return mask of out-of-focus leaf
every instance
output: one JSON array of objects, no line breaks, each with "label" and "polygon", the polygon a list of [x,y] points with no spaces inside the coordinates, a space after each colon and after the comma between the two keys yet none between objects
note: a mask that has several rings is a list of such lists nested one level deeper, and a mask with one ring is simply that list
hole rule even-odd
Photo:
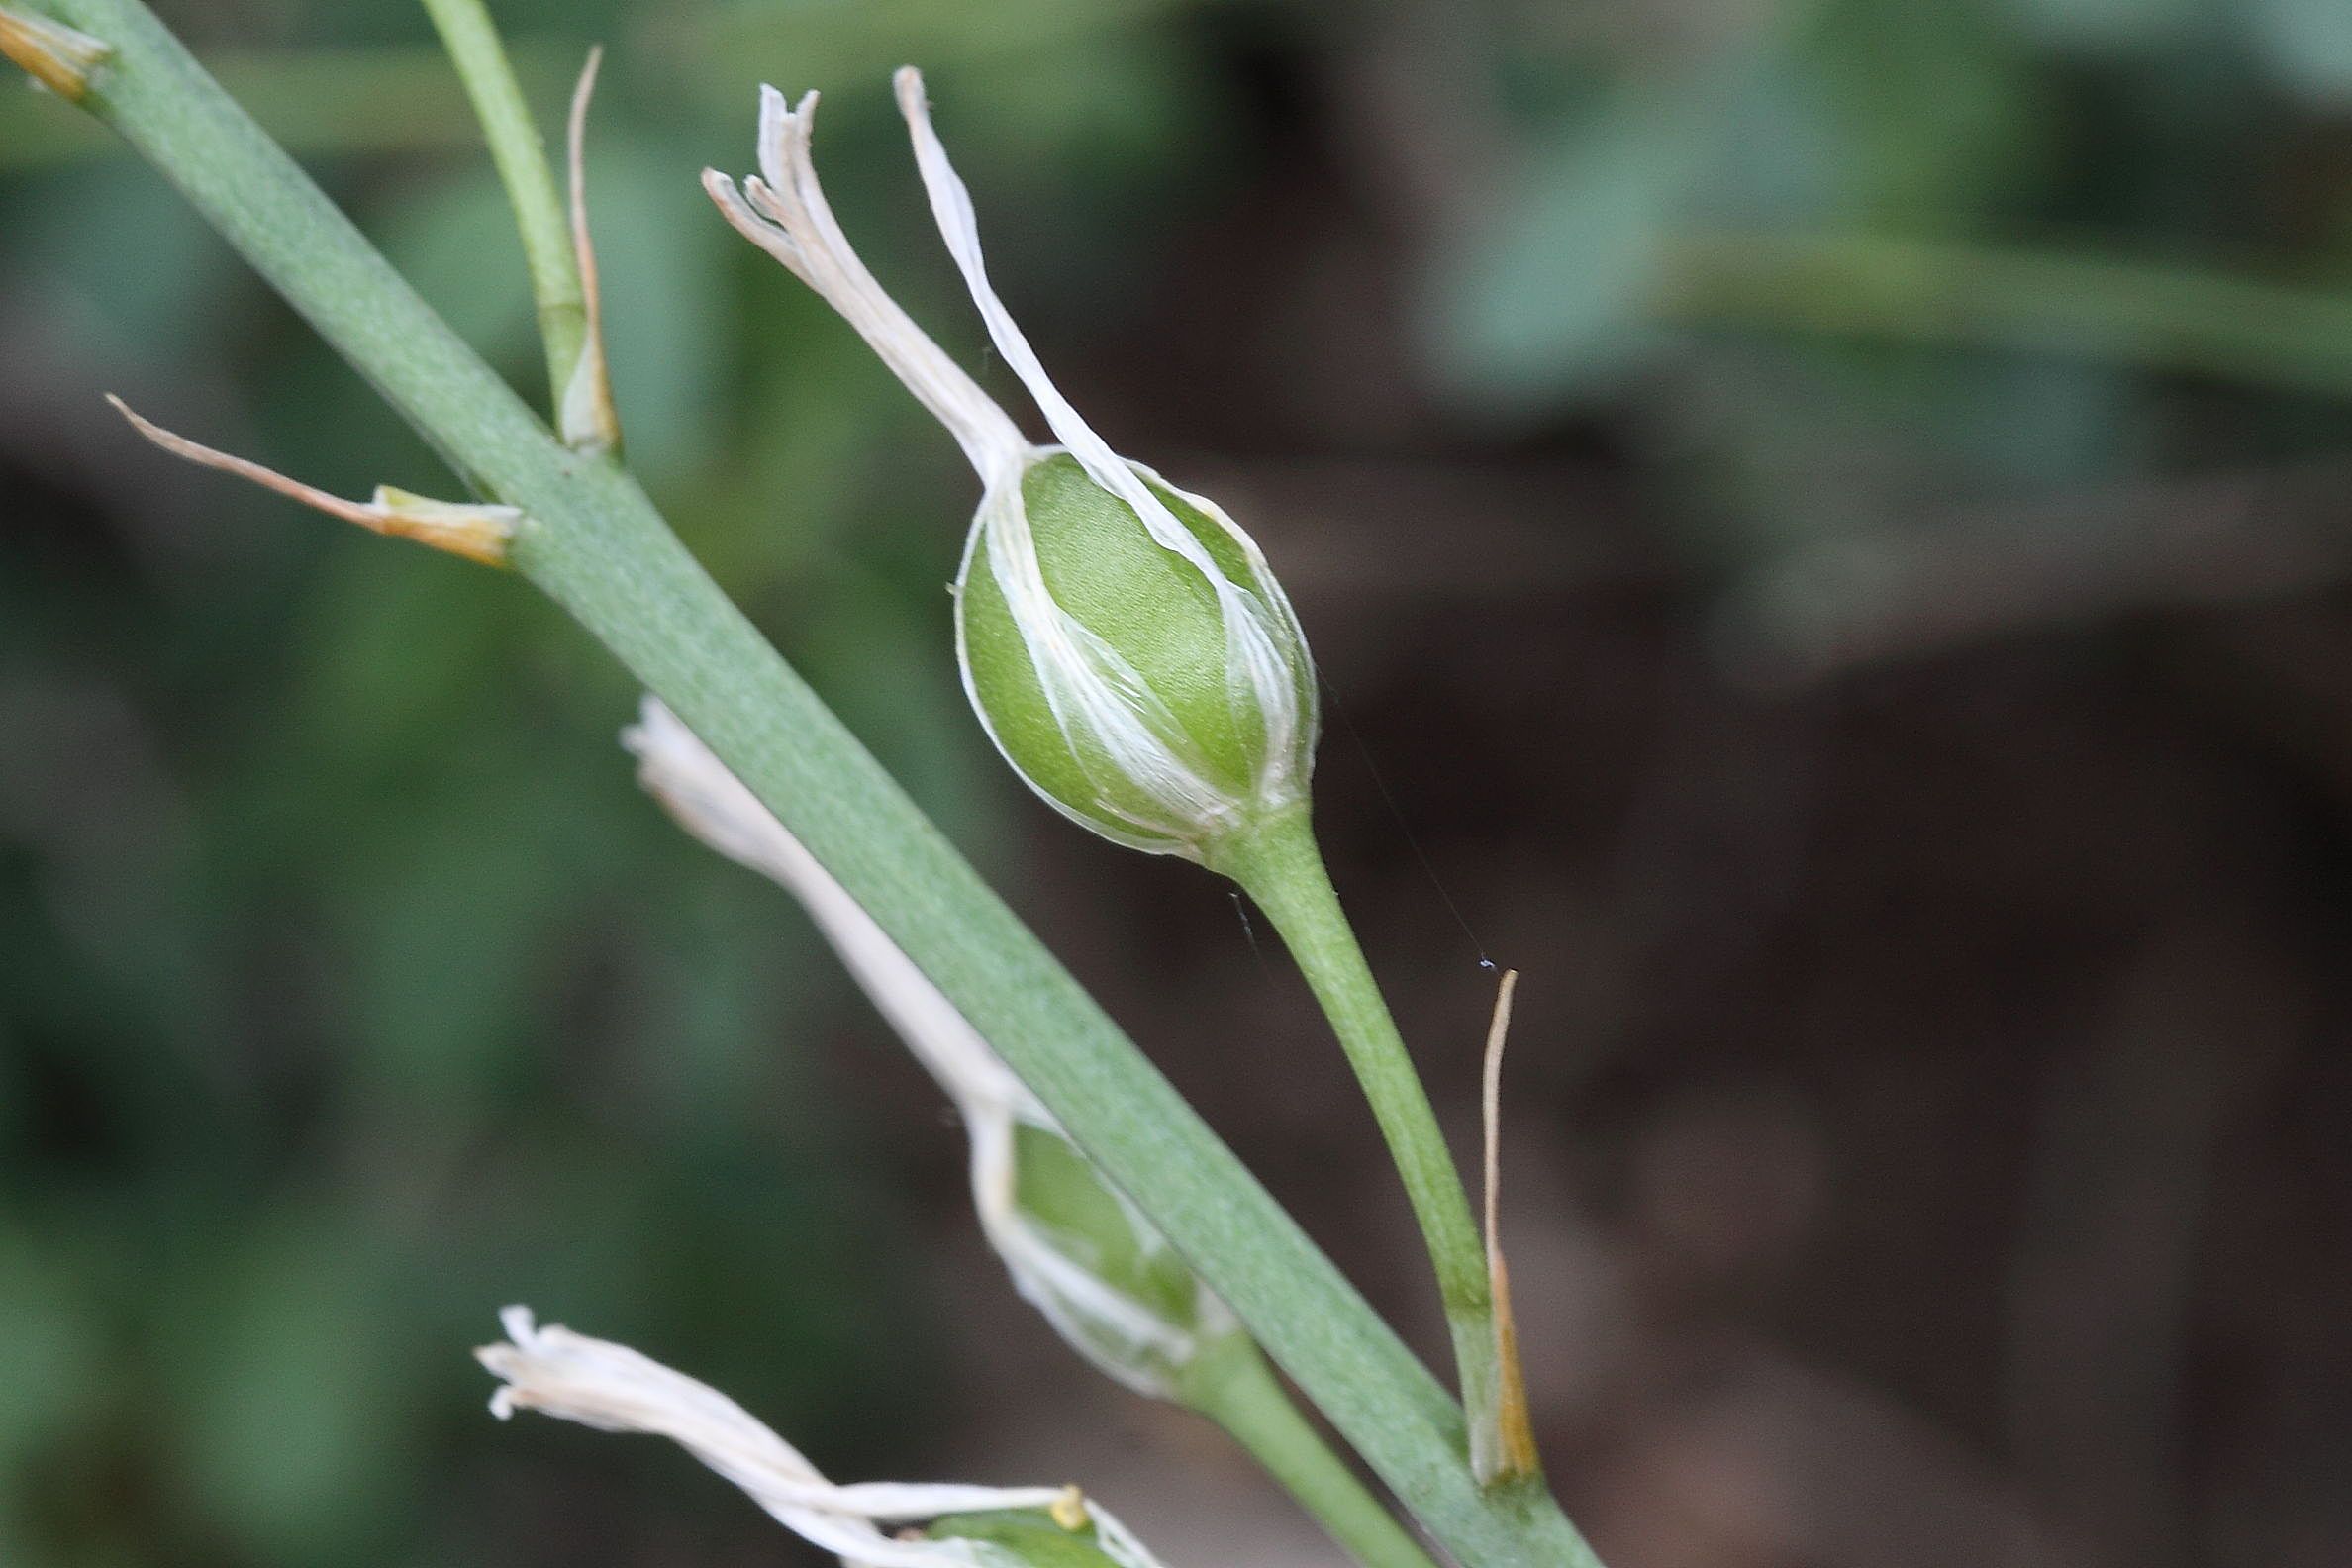
[{"label": "out-of-focus leaf", "polygon": [[1547,143],[1532,149],[1512,183],[1437,275],[1431,309],[1435,364],[1445,384],[1475,402],[1510,408],[1593,392],[1630,365],[1652,342],[1645,308],[1666,235],[1683,210],[1706,149],[1706,118],[1681,97],[1643,97],[1618,104],[1591,123],[1559,127]]},{"label": "out-of-focus leaf", "polygon": [[178,1436],[180,1472],[194,1510],[230,1535],[245,1561],[291,1565],[334,1563],[377,1534],[390,1508],[409,1488],[417,1348],[400,1334],[397,1299],[384,1291],[374,1259],[347,1234],[348,1219],[296,1209],[267,1216],[229,1238],[230,1257],[204,1293],[174,1302],[166,1342],[177,1400],[160,1414]]},{"label": "out-of-focus leaf", "polygon": [[589,203],[602,278],[606,337],[631,468],[656,489],[711,455],[714,430],[722,421],[720,372],[727,256],[741,243],[718,218],[696,180],[701,163],[675,144],[634,133],[617,118],[612,129],[592,127],[589,147]]},{"label": "out-of-focus leaf", "polygon": [[60,317],[78,354],[147,377],[185,358],[231,324],[230,305],[242,295],[258,298],[228,247],[148,168],[123,163],[39,179],[21,193],[0,218],[0,233],[6,234],[9,267],[0,284],[49,317]]},{"label": "out-of-focus leaf", "polygon": [[0,1224],[0,1479],[18,1472],[28,1454],[74,1420],[99,1380],[102,1357],[93,1329],[89,1308],[76,1275],[41,1254],[29,1236]]},{"label": "out-of-focus leaf", "polygon": [[[397,839],[383,844],[345,884],[359,990],[356,1045],[370,1062],[369,1092],[393,1091],[443,1101],[455,1121],[458,1106],[481,1103],[483,1087],[507,1076],[555,948],[596,872],[595,786],[566,776],[559,758],[528,747],[487,744],[460,766],[447,769]],[[616,767],[606,788],[617,795],[622,771]]]},{"label": "out-of-focus leaf", "polygon": [[2340,0],[2248,0],[2245,14],[2248,27],[2264,61],[2282,83],[2311,100],[2338,109],[2352,103],[2352,5]]},{"label": "out-of-focus leaf", "polygon": [[1698,555],[1717,562],[1752,559],[1757,552],[1812,545],[1841,534],[1884,531],[1906,518],[1947,514],[1974,496],[1993,499],[2031,486],[2099,483],[2126,470],[2150,439],[2144,390],[2135,378],[2113,366],[2057,359],[1984,357],[1961,366],[1935,351],[1820,343],[1768,341],[1719,346],[1690,371],[1682,397],[1662,413],[1681,443],[1703,444],[1711,457],[1703,472],[1711,524],[1686,541]]},{"label": "out-of-focus leaf", "polygon": [[[485,155],[423,178],[405,189],[370,222],[371,236],[389,258],[461,337],[502,368],[537,364],[536,317],[512,211]],[[533,404],[544,405],[544,386],[526,382],[522,390]]]},{"label": "out-of-focus leaf", "polygon": [[2214,0],[2009,0],[2032,35],[2063,49],[2101,54],[2124,54],[2172,47],[2214,32],[2220,13]]},{"label": "out-of-focus leaf", "polygon": [[1887,4],[1884,0],[1835,0],[1808,32],[1797,66],[1834,128],[1832,178],[1846,199],[1838,218],[1912,229],[1965,225],[1999,203],[2015,203],[2034,189],[2037,161],[2050,140],[2043,90],[2020,42],[1994,0],[1945,0],[1933,5]]}]

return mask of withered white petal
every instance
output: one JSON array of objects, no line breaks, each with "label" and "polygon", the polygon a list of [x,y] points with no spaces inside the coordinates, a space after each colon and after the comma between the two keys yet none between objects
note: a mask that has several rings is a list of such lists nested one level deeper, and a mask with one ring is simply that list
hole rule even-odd
[{"label": "withered white petal", "polygon": [[[1061,741],[1087,783],[1084,799],[1062,800],[1025,764],[986,701],[959,634],[965,687],[997,746],[1041,797],[1090,830],[1136,848],[1201,858],[1231,829],[1304,799],[1317,728],[1316,695],[1297,619],[1252,540],[1215,505],[1167,486],[1155,473],[1119,457],[1058,391],[988,278],[971,198],[931,126],[920,74],[910,66],[897,74],[897,90],[933,215],[1000,354],[1037,403],[1062,446],[1033,447],[1005,414],[883,291],[843,236],[817,181],[811,150],[812,92],[794,110],[773,87],[762,90],[758,151],[762,174],[737,186],[713,170],[704,186],[731,223],[810,285],[855,328],[959,441],[984,488],[958,582],[983,569],[995,584]],[[1037,462],[1064,452],[1100,487],[1128,506],[1154,544],[1190,566],[1216,598],[1231,735],[1257,736],[1236,785],[1231,759],[1215,766],[1144,671],[1058,603],[1044,573],[1023,480]],[[1248,565],[1237,581],[1163,497],[1171,494],[1196,511]]]},{"label": "withered white petal", "polygon": [[[640,781],[690,833],[728,857],[772,878],[799,899],[875,1006],[959,1108],[971,1145],[969,1178],[981,1227],[1023,1296],[1102,1371],[1140,1393],[1165,1398],[1172,1393],[1171,1370],[1190,1362],[1204,1338],[1233,1331],[1230,1311],[1207,1290],[1199,1290],[1194,1323],[1178,1324],[1103,1280],[1053,1243],[1019,1207],[1017,1135],[1025,1124],[1066,1140],[1067,1134],[963,1015],[789,831],[664,704],[647,696],[637,725],[623,733],[624,745],[638,759]],[[1165,1239],[1117,1188],[1106,1183],[1145,1251],[1166,1249]]]},{"label": "withered white petal", "polygon": [[[508,1339],[475,1352],[480,1362],[503,1381],[490,1406],[501,1419],[531,1409],[606,1431],[667,1436],[746,1493],[765,1512],[804,1538],[861,1568],[1018,1568],[1018,1558],[982,1542],[897,1538],[879,1526],[888,1523],[919,1523],[956,1514],[1002,1509],[1056,1510],[1068,1507],[1069,1489],[877,1483],[837,1487],[787,1442],[720,1392],[623,1345],[537,1323],[529,1310],[517,1305],[500,1315]],[[1089,1502],[1085,1513],[1106,1552],[1128,1568],[1157,1568],[1152,1558],[1113,1516]]]},{"label": "withered white petal", "polygon": [[981,475],[1018,473],[1032,448],[1011,420],[894,302],[858,257],[832,211],[816,175],[812,154],[813,119],[820,95],[809,91],[795,110],[776,88],[761,87],[758,156],[764,177],[747,180],[742,190],[717,170],[705,170],[703,186],[731,224],[811,287],[861,335],[905,385],[954,437]]},{"label": "withered white petal", "polygon": [[974,1028],[828,870],[664,704],[649,696],[642,701],[638,724],[623,732],[623,745],[637,758],[640,781],[688,832],[718,852],[776,881],[799,900],[866,994],[941,1087],[967,1115],[1007,1112],[1041,1121],[1049,1116]]},{"label": "withered white petal", "polygon": [[[908,65],[895,74],[896,95],[913,140],[918,164],[937,224],[997,348],[1043,413],[1053,433],[1094,481],[1131,507],[1155,541],[1193,566],[1217,594],[1224,617],[1227,647],[1227,674],[1236,702],[1266,713],[1269,726],[1295,727],[1298,703],[1264,607],[1253,593],[1228,579],[1194,534],[1162,502],[1134,465],[1117,455],[1058,390],[988,278],[972,199],[932,127],[921,71]],[[1269,746],[1271,755],[1287,751],[1287,733],[1282,747]],[[1228,522],[1225,532],[1246,540]]]}]

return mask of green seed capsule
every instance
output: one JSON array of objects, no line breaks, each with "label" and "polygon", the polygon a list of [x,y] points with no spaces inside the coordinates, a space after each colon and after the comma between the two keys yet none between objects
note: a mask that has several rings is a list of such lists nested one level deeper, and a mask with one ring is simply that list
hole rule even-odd
[{"label": "green seed capsule", "polygon": [[1252,541],[1212,504],[1134,469],[1158,516],[1148,521],[1064,451],[1029,462],[1015,494],[995,494],[984,504],[968,542],[958,591],[958,645],[966,687],[995,743],[1030,786],[1057,809],[1108,838],[1138,848],[1205,859],[1230,831],[1305,799],[1318,720],[1313,666],[1295,616]]},{"label": "green seed capsule", "polygon": [[1074,820],[1123,844],[1209,861],[1227,834],[1304,802],[1318,723],[1314,671],[1294,614],[1253,542],[1217,507],[1119,457],[1058,391],[988,280],[970,197],[931,129],[919,75],[902,70],[897,86],[934,217],[1004,362],[1033,398],[1060,445],[1041,448],[889,298],[851,248],[818,186],[812,154],[814,93],[794,107],[763,89],[759,177],[736,181],[706,170],[705,188],[732,224],[834,306],[959,442],[984,491],[959,576],[959,649],[967,691],[1000,749],[1037,793]]}]

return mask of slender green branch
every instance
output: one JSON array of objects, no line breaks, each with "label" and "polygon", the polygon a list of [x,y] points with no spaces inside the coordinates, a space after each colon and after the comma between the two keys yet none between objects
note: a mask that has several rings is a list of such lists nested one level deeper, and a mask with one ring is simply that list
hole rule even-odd
[{"label": "slender green branch", "polygon": [[1486,1255],[1465,1188],[1415,1066],[1328,877],[1305,808],[1276,817],[1227,841],[1214,867],[1237,881],[1278,930],[1326,1015],[1374,1112],[1427,1245],[1451,1333],[1473,1440],[1489,1429],[1500,1402],[1498,1347]]},{"label": "slender green branch", "polygon": [[1286,942],[1327,1016],[1370,1103],[1421,1225],[1448,1314],[1481,1314],[1490,1306],[1485,1257],[1472,1208],[1420,1077],[1330,882],[1305,810],[1281,815],[1233,841],[1216,863],[1263,909]]},{"label": "slender green branch", "polygon": [[234,104],[139,0],[46,0],[51,14],[115,47],[83,101],[164,173],[268,281],[487,495],[523,510],[511,563],[575,617],[714,748],[1006,1058],[1087,1152],[1123,1187],[1396,1494],[1465,1568],[1561,1568],[1594,1560],[1548,1497],[1529,1487],[1484,1493],[1462,1461],[1462,1414],[1323,1255],[694,562],[633,480],[611,461],[567,449],[441,321],[277,147]]},{"label": "slender green branch", "polygon": [[1297,1407],[1248,1336],[1236,1334],[1205,1348],[1187,1369],[1178,1393],[1185,1403],[1221,1425],[1286,1489],[1363,1568],[1434,1568],[1428,1555],[1336,1453]]},{"label": "slender green branch", "polygon": [[2160,264],[2088,255],[1850,235],[1718,234],[1682,236],[1670,245],[1654,308],[1671,318],[1831,334],[1964,343],[2114,360],[2226,380],[2352,398],[2352,296]]},{"label": "slender green branch", "polygon": [[548,365],[551,408],[564,398],[585,347],[588,326],[586,297],[565,210],[545,149],[500,37],[482,0],[423,0],[480,121],[520,230]]}]

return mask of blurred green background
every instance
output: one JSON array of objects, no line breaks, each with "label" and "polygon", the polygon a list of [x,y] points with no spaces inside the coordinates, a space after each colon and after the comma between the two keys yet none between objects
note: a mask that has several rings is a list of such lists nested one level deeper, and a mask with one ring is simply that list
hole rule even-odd
[{"label": "blurred green background", "polygon": [[[818,162],[849,233],[910,310],[1010,399],[935,239],[887,98],[887,70],[918,61],[978,203],[996,279],[1069,393],[1116,444],[1240,516],[1292,587],[1335,693],[1320,800],[1340,880],[1466,1140],[1490,953],[1528,971],[1512,1068],[1513,1252],[1540,1418],[1560,1491],[1617,1565],[2341,1563],[2352,1553],[2351,975],[2352,9],[2339,0],[1659,0],[1627,6],[1280,0],[504,0],[495,7],[549,126],[588,42],[609,47],[589,177],[630,457],[693,549],[1379,1299],[1433,1346],[1411,1239],[1343,1072],[1294,983],[1206,877],[1086,842],[1017,790],[963,708],[942,595],[974,497],[954,451],[839,323],[708,211],[695,172],[749,166],[754,85],[827,93]],[[517,582],[335,526],[140,446],[97,396],[336,490],[451,488],[428,452],[141,166],[51,99],[5,91],[0,129],[0,1564],[275,1568],[802,1560],[748,1506],[650,1446],[490,1421],[466,1356],[506,1301],[644,1348],[735,1393],[839,1476],[1088,1482],[1182,1563],[1329,1560],[1199,1430],[1094,1386],[1015,1304],[962,1215],[959,1136],[782,896],[691,845],[637,794],[614,738],[636,694],[600,651]],[[158,6],[467,337],[539,400],[531,309],[504,206],[460,96],[410,0],[168,0]]]}]

